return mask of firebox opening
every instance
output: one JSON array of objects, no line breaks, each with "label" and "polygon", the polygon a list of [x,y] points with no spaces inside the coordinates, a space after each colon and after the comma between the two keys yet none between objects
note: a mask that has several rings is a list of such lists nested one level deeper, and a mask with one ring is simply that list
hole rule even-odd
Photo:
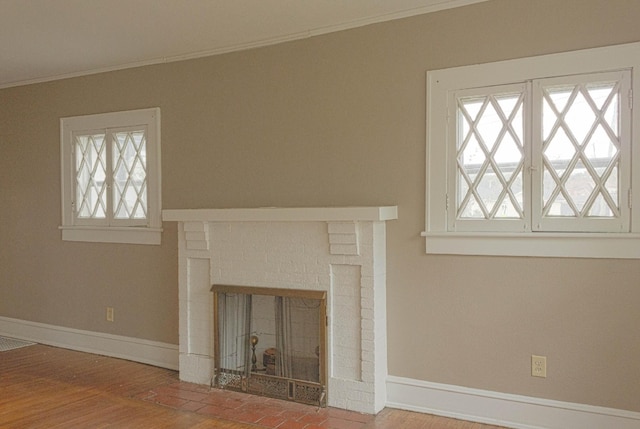
[{"label": "firebox opening", "polygon": [[310,404],[326,406],[326,292],[290,289],[258,288],[237,286],[215,285],[211,288],[214,295],[214,385],[217,387]]}]

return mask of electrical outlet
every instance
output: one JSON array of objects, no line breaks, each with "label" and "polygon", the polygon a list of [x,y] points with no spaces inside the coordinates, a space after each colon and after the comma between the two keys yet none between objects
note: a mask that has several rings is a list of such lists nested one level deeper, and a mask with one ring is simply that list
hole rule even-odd
[{"label": "electrical outlet", "polygon": [[114,308],[112,307],[107,307],[106,310],[106,320],[110,322],[114,322]]},{"label": "electrical outlet", "polygon": [[531,375],[535,377],[539,377],[546,378],[547,374],[547,367],[546,356],[542,356],[532,355],[531,358]]}]

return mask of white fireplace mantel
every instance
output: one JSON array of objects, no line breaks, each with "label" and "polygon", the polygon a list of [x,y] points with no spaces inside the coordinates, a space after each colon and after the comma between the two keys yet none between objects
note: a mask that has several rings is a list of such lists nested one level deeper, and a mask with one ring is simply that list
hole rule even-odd
[{"label": "white fireplace mantel", "polygon": [[213,300],[210,290],[211,284],[326,291],[328,326],[327,335],[328,381],[327,402],[329,406],[369,413],[378,413],[386,404],[387,355],[386,320],[386,221],[397,219],[397,206],[372,207],[231,208],[227,209],[175,209],[163,211],[163,221],[177,221],[179,254],[179,363],[181,380],[202,384],[209,384],[214,372],[213,345]]},{"label": "white fireplace mantel", "polygon": [[163,210],[162,216],[164,221],[209,221],[216,222],[233,221],[237,222],[244,221],[253,221],[258,222],[267,221],[276,222],[299,221],[384,221],[397,219],[397,206],[377,206],[375,207],[297,207],[287,208],[273,207],[251,208],[203,209],[175,209]]}]

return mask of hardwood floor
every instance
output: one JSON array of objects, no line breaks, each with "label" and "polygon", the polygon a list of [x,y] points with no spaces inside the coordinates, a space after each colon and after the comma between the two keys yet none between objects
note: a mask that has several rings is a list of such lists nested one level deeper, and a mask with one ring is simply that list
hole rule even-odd
[{"label": "hardwood floor", "polygon": [[[497,429],[499,427],[391,409],[386,409],[374,417],[329,408],[319,411],[314,408],[291,403],[239,394],[242,398],[229,398],[231,393],[180,382],[176,372],[128,361],[41,345],[0,352],[0,428],[188,428],[255,429],[269,427],[281,429],[394,429],[398,428],[427,429]],[[242,411],[243,406],[249,409],[253,420],[246,420],[247,412]]]}]

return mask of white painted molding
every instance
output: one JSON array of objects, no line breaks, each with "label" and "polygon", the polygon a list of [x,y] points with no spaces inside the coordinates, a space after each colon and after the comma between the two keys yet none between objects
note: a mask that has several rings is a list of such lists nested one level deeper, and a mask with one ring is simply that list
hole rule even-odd
[{"label": "white painted molding", "polygon": [[609,408],[530,397],[428,382],[400,377],[390,376],[387,379],[387,407],[408,410],[459,419],[520,429],[600,429],[605,428],[628,429],[638,429],[640,425],[640,413]]},{"label": "white painted molding", "polygon": [[162,221],[181,221],[185,222],[194,221],[227,222],[263,222],[316,221],[384,221],[397,219],[397,206],[373,207],[302,207],[280,208],[276,207],[254,208],[202,209],[171,209],[162,211]]},{"label": "white painted molding", "polygon": [[178,370],[178,346],[171,344],[135,338],[82,330],[4,317],[0,317],[0,335],[4,335],[47,345],[124,359],[174,370]]}]

